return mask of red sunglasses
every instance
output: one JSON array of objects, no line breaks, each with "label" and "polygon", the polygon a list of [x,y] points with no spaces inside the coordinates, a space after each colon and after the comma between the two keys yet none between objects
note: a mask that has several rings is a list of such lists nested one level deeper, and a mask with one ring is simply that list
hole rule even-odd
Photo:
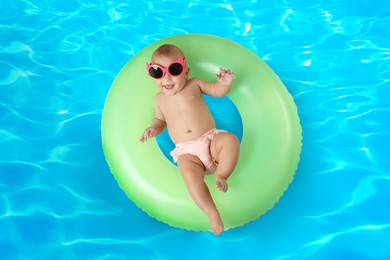
[{"label": "red sunglasses", "polygon": [[163,67],[159,65],[150,63],[146,63],[146,68],[149,76],[155,79],[159,79],[164,78],[167,72],[170,76],[175,77],[179,76],[185,71],[186,63],[185,58],[180,57],[179,59],[171,62],[167,67]]}]

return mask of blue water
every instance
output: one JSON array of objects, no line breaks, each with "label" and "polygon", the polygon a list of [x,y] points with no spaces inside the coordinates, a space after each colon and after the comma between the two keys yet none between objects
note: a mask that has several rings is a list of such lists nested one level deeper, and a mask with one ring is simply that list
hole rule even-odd
[{"label": "blue water", "polygon": [[[21,0],[9,1],[1,0],[0,8],[0,259],[390,259],[390,162],[389,157],[390,137],[390,2],[381,0],[349,0],[311,1],[285,0],[263,1],[230,0],[220,1],[105,1],[63,0],[51,1]],[[296,102],[303,131],[303,147],[300,164],[293,182],[278,204],[260,219],[243,227],[229,230],[217,238],[211,234],[180,230],[156,221],[134,205],[119,188],[108,168],[101,148],[100,121],[105,98],[112,82],[122,67],[140,50],[158,39],[182,33],[206,33],[228,38],[243,45],[265,60],[282,80]]]}]

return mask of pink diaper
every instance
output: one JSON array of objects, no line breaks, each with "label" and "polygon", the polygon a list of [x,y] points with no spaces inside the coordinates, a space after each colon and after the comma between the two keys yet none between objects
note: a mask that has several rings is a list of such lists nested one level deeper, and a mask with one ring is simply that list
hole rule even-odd
[{"label": "pink diaper", "polygon": [[199,158],[203,164],[206,170],[213,168],[216,165],[211,155],[210,146],[212,140],[215,135],[222,132],[227,132],[223,130],[218,130],[214,128],[207,132],[201,136],[191,141],[176,144],[176,148],[169,154],[173,157],[174,162],[176,163],[179,157],[184,154],[190,154],[195,156]]}]

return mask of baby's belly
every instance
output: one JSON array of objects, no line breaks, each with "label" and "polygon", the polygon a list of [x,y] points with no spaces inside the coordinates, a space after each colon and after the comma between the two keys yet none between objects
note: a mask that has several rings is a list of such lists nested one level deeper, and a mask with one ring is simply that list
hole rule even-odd
[{"label": "baby's belly", "polygon": [[169,127],[168,125],[168,131],[170,136],[172,140],[175,144],[190,141],[195,139],[201,136],[205,133],[214,128],[215,128],[215,124],[213,120],[209,122],[204,122],[196,124],[185,124],[181,125],[179,124],[175,127]]}]

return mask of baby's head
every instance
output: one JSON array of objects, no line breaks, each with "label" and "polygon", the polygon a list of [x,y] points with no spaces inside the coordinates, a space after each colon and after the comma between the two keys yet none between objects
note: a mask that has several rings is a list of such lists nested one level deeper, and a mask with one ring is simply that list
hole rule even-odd
[{"label": "baby's head", "polygon": [[159,60],[158,59],[163,56],[164,57],[173,58],[171,59],[175,60],[181,57],[184,59],[184,54],[181,49],[174,45],[170,44],[164,44],[157,48],[152,55],[152,63],[155,63],[155,59]]},{"label": "baby's head", "polygon": [[184,88],[188,79],[189,68],[186,65],[185,58],[183,53],[180,48],[174,45],[169,44],[165,44],[157,48],[152,55],[151,60],[153,62],[146,64],[148,75],[153,78],[157,87],[164,93],[170,95],[175,95]]}]

